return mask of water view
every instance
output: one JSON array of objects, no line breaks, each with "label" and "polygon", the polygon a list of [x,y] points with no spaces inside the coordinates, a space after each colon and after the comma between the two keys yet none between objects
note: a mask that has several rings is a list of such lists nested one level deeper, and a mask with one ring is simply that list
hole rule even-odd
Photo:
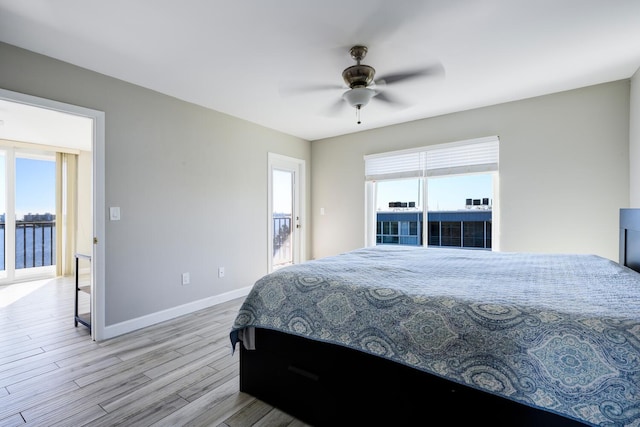
[{"label": "water view", "polygon": [[[35,215],[25,215],[23,220],[16,221],[15,250],[15,268],[20,269],[45,266],[55,265],[56,255],[55,251],[56,243],[55,215],[49,214],[39,214]],[[0,223],[0,270],[6,270],[6,254],[5,223],[3,217]]]}]

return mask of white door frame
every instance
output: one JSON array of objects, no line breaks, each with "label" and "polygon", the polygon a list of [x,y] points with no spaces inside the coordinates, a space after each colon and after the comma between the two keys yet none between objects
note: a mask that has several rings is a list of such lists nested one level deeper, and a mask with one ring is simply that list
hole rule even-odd
[{"label": "white door frame", "polygon": [[[93,340],[100,340],[104,338],[105,320],[105,291],[104,287],[105,279],[105,189],[105,112],[11,91],[0,88],[0,99],[61,112],[91,119],[93,123],[92,148],[93,163],[92,168],[92,180],[93,230],[94,242],[92,254],[91,281],[91,331]],[[69,318],[73,316],[72,311]]]},{"label": "white door frame", "polygon": [[[305,228],[306,224],[305,207],[305,161],[300,159],[269,152],[268,155],[268,231],[267,270],[269,273],[273,271],[273,236],[274,232],[273,227],[273,205],[272,178],[274,169],[292,171],[294,175],[293,196],[292,230],[294,246],[292,249],[293,253],[293,264],[299,263],[305,259]],[[297,221],[294,217],[298,217]]]}]

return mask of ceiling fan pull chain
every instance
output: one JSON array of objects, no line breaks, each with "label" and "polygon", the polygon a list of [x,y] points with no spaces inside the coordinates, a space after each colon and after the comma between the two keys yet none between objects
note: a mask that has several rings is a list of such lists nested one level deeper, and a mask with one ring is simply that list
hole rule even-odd
[{"label": "ceiling fan pull chain", "polygon": [[362,106],[358,105],[356,107],[356,112],[357,124],[361,124],[360,115],[360,111],[361,107]]}]

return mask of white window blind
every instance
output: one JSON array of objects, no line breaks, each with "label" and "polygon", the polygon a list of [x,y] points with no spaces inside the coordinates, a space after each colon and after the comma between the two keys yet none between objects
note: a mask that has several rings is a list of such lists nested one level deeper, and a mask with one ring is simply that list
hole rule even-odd
[{"label": "white window blind", "polygon": [[402,152],[384,153],[384,155],[377,155],[365,156],[365,174],[368,180],[373,180],[377,177],[385,177],[385,179],[418,177],[423,175],[423,170],[425,169],[426,157],[424,152],[417,151],[413,152]]},{"label": "white window blind", "polygon": [[369,155],[365,155],[365,179],[369,181],[427,176],[435,176],[481,172],[497,171],[499,154],[498,136],[489,137],[423,147],[413,149]]}]

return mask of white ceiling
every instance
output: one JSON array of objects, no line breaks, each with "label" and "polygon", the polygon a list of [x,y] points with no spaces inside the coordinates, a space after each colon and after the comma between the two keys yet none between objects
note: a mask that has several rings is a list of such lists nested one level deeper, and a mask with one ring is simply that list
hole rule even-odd
[{"label": "white ceiling", "polygon": [[[328,0],[314,1],[292,0],[121,0],[99,1],[73,0],[0,0],[0,40],[308,140],[314,140],[438,115],[631,77],[640,66],[640,0],[392,0]],[[445,74],[382,87],[386,96],[405,102],[402,106],[391,107],[375,99],[361,111],[362,124],[356,124],[355,110],[347,106],[337,114],[327,114],[327,109],[339,100],[345,88],[341,76],[342,69],[354,64],[347,51],[354,44],[368,45],[369,52],[363,63],[373,66],[379,76],[440,64]],[[298,93],[290,90],[301,86],[334,88]]]},{"label": "white ceiling", "polygon": [[70,114],[47,108],[41,108],[25,103],[8,101],[0,98],[0,139],[49,145],[87,151],[92,151],[93,120],[86,117]]}]

